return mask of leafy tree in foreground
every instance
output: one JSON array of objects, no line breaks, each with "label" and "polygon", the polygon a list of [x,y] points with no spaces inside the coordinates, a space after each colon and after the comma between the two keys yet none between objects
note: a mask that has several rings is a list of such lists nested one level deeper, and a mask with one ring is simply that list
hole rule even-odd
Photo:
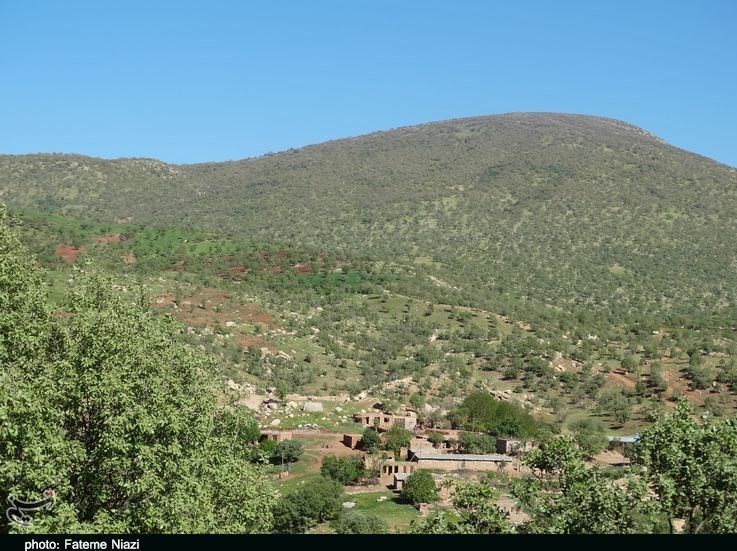
[{"label": "leafy tree in foreground", "polygon": [[430,471],[420,469],[411,474],[407,479],[401,492],[401,497],[405,500],[414,503],[430,503],[438,500],[438,493],[435,481]]},{"label": "leafy tree in foreground", "polygon": [[649,429],[644,431],[636,450],[636,463],[646,468],[648,480],[656,494],[658,509],[667,519],[671,532],[674,532],[674,519],[686,519],[685,530],[691,533],[737,533],[737,419],[716,421],[707,416],[700,422],[693,418],[691,406],[683,399],[671,413],[664,415]]},{"label": "leafy tree in foreground", "polygon": [[533,471],[533,476],[515,483],[513,494],[531,519],[520,527],[520,531],[535,533],[566,533],[570,534],[633,533],[643,531],[640,521],[642,515],[646,513],[646,505],[643,499],[647,488],[642,481],[630,476],[620,485],[608,479],[598,467],[588,467],[583,460],[583,455],[571,438],[562,437],[550,440],[526,455],[523,461]]},{"label": "leafy tree in foreground", "polygon": [[427,533],[476,534],[497,534],[512,533],[513,529],[508,520],[509,515],[494,503],[497,495],[493,488],[487,485],[474,483],[467,483],[456,486],[454,491],[453,505],[461,517],[456,521],[451,521],[446,513],[436,513],[412,522],[409,532],[418,533]]},{"label": "leafy tree in foreground", "polygon": [[75,532],[259,532],[269,531],[275,492],[247,460],[242,436],[244,413],[217,407],[214,381],[206,374],[212,368],[204,355],[176,342],[174,322],[154,317],[143,295],[134,304],[115,295],[110,282],[97,275],[83,275],[59,314],[52,315],[46,305],[39,274],[8,227],[0,220],[0,381],[0,499],[5,502],[9,494],[36,500],[45,488],[55,489],[57,499],[54,508],[37,515],[29,529],[1,523],[0,531]]}]

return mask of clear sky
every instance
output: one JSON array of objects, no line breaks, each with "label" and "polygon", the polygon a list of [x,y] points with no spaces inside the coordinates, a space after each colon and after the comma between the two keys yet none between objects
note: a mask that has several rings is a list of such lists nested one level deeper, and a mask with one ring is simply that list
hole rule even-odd
[{"label": "clear sky", "polygon": [[674,144],[737,167],[737,2],[732,0],[606,1],[571,1],[295,0],[291,1],[159,0],[0,0],[0,153],[71,152],[104,157],[153,157],[174,163],[237,159],[347,136],[435,120],[518,111],[556,111],[610,116],[641,126]]}]

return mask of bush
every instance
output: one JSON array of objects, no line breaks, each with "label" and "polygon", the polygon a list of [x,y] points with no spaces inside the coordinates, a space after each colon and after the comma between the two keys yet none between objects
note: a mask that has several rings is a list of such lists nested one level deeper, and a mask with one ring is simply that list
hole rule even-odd
[{"label": "bush", "polygon": [[323,458],[321,466],[321,474],[325,477],[335,480],[343,485],[353,484],[363,476],[365,475],[365,471],[362,459],[354,456],[346,457],[339,457],[331,455]]},{"label": "bush", "polygon": [[361,440],[358,443],[358,448],[362,450],[371,452],[376,450],[379,446],[380,442],[380,438],[378,432],[371,428],[367,428],[363,431]]},{"label": "bush", "polygon": [[300,442],[293,440],[284,440],[276,445],[272,453],[272,461],[276,463],[285,463],[289,464],[298,461],[303,454],[304,453],[302,445]]},{"label": "bush", "polygon": [[304,533],[318,523],[337,518],[342,509],[343,489],[340,483],[326,478],[321,478],[315,481],[309,482],[299,489],[282,497],[277,503],[274,509],[274,530],[278,533]]},{"label": "bush", "polygon": [[459,448],[462,453],[477,454],[492,453],[496,453],[496,439],[490,436],[482,434],[462,433],[459,437]]},{"label": "bush", "polygon": [[388,533],[388,526],[386,522],[378,516],[372,515],[368,515],[355,511],[347,511],[341,515],[334,521],[331,524],[336,533],[341,534],[384,534]]},{"label": "bush", "polygon": [[396,454],[399,454],[401,448],[405,448],[409,446],[411,441],[412,433],[409,431],[400,427],[393,427],[387,431],[384,436],[385,446],[386,449],[392,451]]},{"label": "bush", "polygon": [[430,472],[426,470],[420,469],[411,474],[406,481],[401,492],[402,499],[414,503],[429,503],[437,501],[438,497],[438,493],[434,478]]},{"label": "bush", "polygon": [[442,443],[444,439],[443,435],[441,433],[437,432],[431,432],[428,436],[428,442],[436,446]]}]

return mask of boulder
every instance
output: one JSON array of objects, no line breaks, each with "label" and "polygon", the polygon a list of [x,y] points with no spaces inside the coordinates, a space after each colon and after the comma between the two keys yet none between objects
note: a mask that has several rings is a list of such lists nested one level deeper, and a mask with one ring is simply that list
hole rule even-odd
[{"label": "boulder", "polygon": [[304,403],[303,407],[303,411],[308,412],[323,412],[323,404],[320,402],[311,402],[309,401]]}]

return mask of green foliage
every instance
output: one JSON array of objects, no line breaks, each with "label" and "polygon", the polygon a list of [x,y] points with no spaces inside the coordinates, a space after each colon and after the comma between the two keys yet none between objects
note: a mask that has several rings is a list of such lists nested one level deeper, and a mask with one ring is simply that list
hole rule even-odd
[{"label": "green foliage", "polygon": [[592,457],[606,448],[608,442],[605,427],[598,419],[585,418],[568,424],[573,436],[574,440],[579,447],[588,457]]},{"label": "green foliage", "polygon": [[304,452],[302,443],[296,440],[283,440],[274,447],[271,457],[274,463],[288,464],[296,462],[300,459]]},{"label": "green foliage", "polygon": [[410,431],[400,427],[394,426],[384,433],[383,437],[384,439],[384,445],[386,449],[395,453],[395,455],[399,453],[401,448],[405,448],[409,447],[412,435]]},{"label": "green foliage", "polygon": [[734,419],[716,421],[708,416],[700,422],[693,418],[692,409],[687,402],[681,400],[673,412],[664,415],[649,429],[643,432],[636,450],[636,462],[647,469],[647,477],[657,497],[657,509],[667,518],[672,532],[674,520],[678,518],[686,518],[686,531],[693,533],[734,533],[737,529],[737,423]]},{"label": "green foliage", "polygon": [[387,523],[381,518],[375,515],[364,514],[357,511],[349,510],[340,515],[335,521],[331,522],[331,525],[337,534],[386,534],[389,530]]},{"label": "green foliage", "polygon": [[463,453],[474,454],[479,454],[496,453],[496,438],[487,435],[470,433],[465,432],[460,434],[458,441],[459,450]]},{"label": "green foliage", "polygon": [[442,443],[444,439],[444,438],[443,434],[435,431],[432,431],[428,436],[428,442],[436,446]]},{"label": "green foliage", "polygon": [[304,533],[318,523],[336,519],[342,510],[343,488],[339,482],[321,477],[282,497],[276,504],[273,511],[274,521],[274,531],[278,533]]},{"label": "green foliage", "polygon": [[513,494],[531,518],[518,529],[523,532],[540,533],[596,534],[601,533],[635,533],[641,531],[640,519],[646,508],[643,500],[646,492],[645,485],[633,477],[627,477],[624,485],[615,484],[597,467],[589,467],[582,461],[583,455],[572,439],[562,437],[550,440],[526,455],[523,461],[533,472],[534,476],[518,481],[513,488]]},{"label": "green foliage", "polygon": [[[3,357],[3,370],[0,374],[0,500],[11,494],[32,498],[46,488],[55,488],[58,505],[34,519],[34,532],[261,532],[270,529],[274,491],[247,460],[243,437],[251,423],[246,414],[217,406],[214,382],[207,374],[212,368],[206,356],[176,342],[176,328],[167,320],[154,318],[142,298],[133,303],[119,298],[105,278],[94,274],[80,274],[76,288],[67,296],[63,312],[51,316],[37,287],[38,275],[12,233],[0,222],[0,299],[3,309],[0,353]],[[2,530],[16,529],[3,524]]]},{"label": "green foliage", "polygon": [[630,400],[622,391],[617,389],[600,393],[598,402],[600,410],[605,413],[611,416],[615,421],[621,425],[630,419],[632,410]]},{"label": "green foliage", "polygon": [[352,484],[356,482],[365,475],[364,464],[362,458],[354,456],[340,457],[332,455],[328,455],[322,459],[320,472],[323,476],[337,481],[344,485]]},{"label": "green foliage", "polygon": [[460,514],[460,520],[451,520],[447,514],[443,512],[434,513],[413,521],[410,528],[410,533],[425,534],[505,534],[515,532],[509,522],[508,514],[492,502],[498,495],[489,485],[473,483],[464,483],[454,487],[453,506]]},{"label": "green foliage", "polygon": [[429,470],[419,469],[412,473],[407,479],[404,484],[401,494],[402,499],[414,503],[431,503],[437,501],[438,497],[438,492],[434,478]]},{"label": "green foliage", "polygon": [[377,431],[371,428],[365,428],[362,434],[362,436],[358,444],[358,448],[362,450],[371,452],[377,450],[380,444],[380,437]]},{"label": "green foliage", "polygon": [[515,404],[495,399],[486,392],[477,391],[470,394],[456,410],[450,414],[451,421],[455,426],[459,426],[472,431],[484,431],[494,436],[505,437],[527,437],[534,436],[538,429],[538,425],[532,416],[519,406]]}]

